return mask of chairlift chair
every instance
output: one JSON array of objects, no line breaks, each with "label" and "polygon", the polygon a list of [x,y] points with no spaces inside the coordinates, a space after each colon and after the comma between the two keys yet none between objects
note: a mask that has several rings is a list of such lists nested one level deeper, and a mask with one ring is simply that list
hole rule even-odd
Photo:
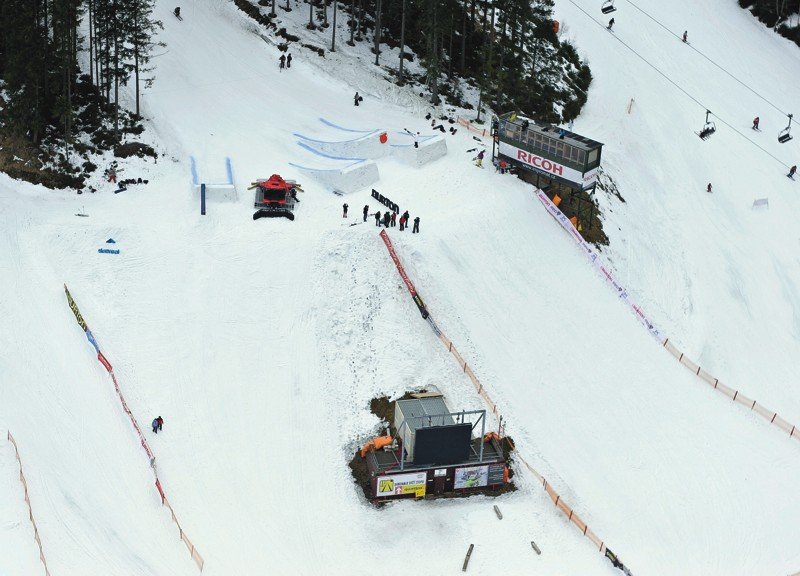
[{"label": "chairlift chair", "polygon": [[605,0],[602,5],[601,8],[601,12],[604,14],[609,14],[615,11],[616,11],[616,7],[614,5],[614,0]]},{"label": "chairlift chair", "polygon": [[711,137],[715,133],[716,129],[715,123],[709,120],[710,111],[707,110],[706,114],[706,118],[705,125],[697,135],[704,141]]},{"label": "chairlift chair", "polygon": [[786,128],[781,131],[778,136],[778,143],[785,143],[793,139],[790,132],[791,125],[793,114],[789,114],[789,123]]}]

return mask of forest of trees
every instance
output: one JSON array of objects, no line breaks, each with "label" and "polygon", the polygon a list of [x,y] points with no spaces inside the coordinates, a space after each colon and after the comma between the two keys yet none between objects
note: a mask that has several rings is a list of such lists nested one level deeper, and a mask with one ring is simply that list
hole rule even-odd
[{"label": "forest of trees", "polygon": [[739,5],[743,8],[749,9],[756,17],[770,27],[774,27],[778,33],[792,40],[800,46],[800,0],[739,0]]},{"label": "forest of trees", "polygon": [[[359,41],[372,42],[374,54],[377,41],[395,47],[404,44],[421,57],[427,73],[421,80],[427,85],[434,104],[443,93],[452,103],[475,107],[479,102],[462,102],[454,89],[454,78],[466,79],[479,88],[481,102],[499,110],[515,109],[543,120],[554,122],[568,122],[577,116],[586,100],[591,75],[588,65],[582,61],[571,44],[560,41],[553,15],[554,0],[339,0],[337,9],[346,11],[350,38],[340,39],[352,44]],[[327,24],[334,0],[305,0],[309,5],[309,28]],[[402,60],[393,63],[382,60],[376,53],[376,63],[386,66],[396,65],[397,81],[403,82],[409,79]],[[274,10],[274,0],[260,0],[257,4]],[[240,4],[249,0],[236,0]]]},{"label": "forest of trees", "polygon": [[153,18],[153,0],[0,0],[0,79],[2,83],[3,108],[0,120],[5,135],[13,134],[52,154],[51,162],[69,170],[69,154],[82,146],[77,140],[81,132],[91,132],[100,148],[107,148],[119,142],[123,132],[130,127],[130,119],[119,109],[119,87],[133,81],[136,89],[135,118],[139,115],[139,91],[153,79],[148,65],[156,43],[153,36],[161,24]]}]

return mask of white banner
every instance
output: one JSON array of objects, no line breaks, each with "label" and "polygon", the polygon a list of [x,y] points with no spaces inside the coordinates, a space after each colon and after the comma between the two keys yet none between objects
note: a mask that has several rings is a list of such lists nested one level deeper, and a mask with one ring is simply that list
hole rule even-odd
[{"label": "white banner", "polygon": [[592,186],[597,181],[598,168],[596,167],[584,174],[579,171],[529,152],[518,148],[510,144],[501,141],[499,145],[499,153],[533,167],[542,172],[551,174],[582,186],[584,189]]},{"label": "white banner", "polygon": [[608,284],[614,289],[617,294],[630,308],[639,320],[648,330],[650,334],[660,342],[664,342],[665,338],[637,304],[632,301],[626,289],[617,282],[609,269],[600,259],[598,255],[583,238],[563,213],[552,202],[543,191],[537,190],[537,196],[551,214],[572,237],[582,249],[591,263],[605,279]]},{"label": "white banner", "polygon": [[378,477],[377,482],[377,497],[382,497],[409,494],[414,494],[419,497],[425,495],[426,489],[426,480],[427,476],[425,472],[413,473]]}]

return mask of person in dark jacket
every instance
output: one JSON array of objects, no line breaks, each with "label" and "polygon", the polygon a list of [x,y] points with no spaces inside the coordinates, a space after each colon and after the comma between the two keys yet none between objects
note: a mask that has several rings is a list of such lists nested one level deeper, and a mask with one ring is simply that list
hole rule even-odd
[{"label": "person in dark jacket", "polygon": [[788,177],[793,179],[795,172],[796,174],[797,167],[798,166],[794,165],[790,168],[788,175],[787,174]]},{"label": "person in dark jacket", "polygon": [[607,28],[610,30],[612,29],[615,22],[615,19],[613,18],[612,17],[609,21]]},{"label": "person in dark jacket", "polygon": [[375,218],[376,226],[379,227],[380,227],[381,216],[381,212],[379,211],[378,211],[374,214]]},{"label": "person in dark jacket", "polygon": [[386,211],[383,216],[383,224],[387,229],[390,225],[391,216],[389,211]]},{"label": "person in dark jacket", "polygon": [[286,60],[286,56],[283,54],[282,53],[279,59],[279,70],[283,71],[282,70],[284,69]]},{"label": "person in dark jacket", "polygon": [[345,202],[343,205],[343,218],[347,218],[348,206],[347,202],[346,204]]},{"label": "person in dark jacket", "polygon": [[419,217],[415,217],[413,222],[414,222],[413,226],[412,233],[419,233],[419,225],[420,219]]},{"label": "person in dark jacket", "polygon": [[759,117],[755,117],[753,121],[753,124],[752,129],[755,130],[759,130],[759,125],[760,119]]},{"label": "person in dark jacket", "polygon": [[293,56],[289,53],[287,56],[286,61],[286,67],[289,68],[291,67],[292,57]]},{"label": "person in dark jacket", "polygon": [[684,31],[683,35],[682,36],[682,41],[685,43],[689,42],[688,41],[688,31]]},{"label": "person in dark jacket", "polygon": [[360,101],[364,100],[363,99],[358,93],[357,91],[354,96],[354,104],[355,106],[359,106]]},{"label": "person in dark jacket", "polygon": [[162,430],[163,426],[163,419],[160,415],[157,418],[153,420],[152,424],[153,432],[157,434],[159,430]]},{"label": "person in dark jacket", "polygon": [[367,205],[365,205],[363,209],[363,221],[366,222],[368,215],[369,206]]},{"label": "person in dark jacket", "polygon": [[390,221],[392,227],[395,227],[396,225],[396,212],[392,212],[391,214]]},{"label": "person in dark jacket", "polygon": [[708,183],[707,187],[707,191],[708,193],[712,193],[712,184],[710,183]]}]

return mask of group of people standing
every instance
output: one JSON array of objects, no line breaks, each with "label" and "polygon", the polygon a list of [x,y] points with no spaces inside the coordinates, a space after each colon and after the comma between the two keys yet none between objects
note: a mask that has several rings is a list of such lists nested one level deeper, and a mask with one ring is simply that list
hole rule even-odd
[{"label": "group of people standing", "polygon": [[[399,221],[400,226],[400,232],[409,227],[410,214],[407,210],[398,218],[397,212],[387,210],[383,213],[379,210],[373,214],[375,219],[375,223],[377,227],[383,226],[387,228],[396,226]],[[413,220],[412,233],[419,233],[419,228],[420,218],[416,216]],[[362,210],[363,222],[367,221],[368,216],[370,216],[370,209],[369,205],[365,205]],[[348,210],[349,207],[347,203],[343,203],[343,218],[347,218]]]},{"label": "group of people standing", "polygon": [[282,54],[279,58],[279,71],[281,71],[285,68],[291,68],[292,57],[291,53],[285,54],[287,55]]}]

